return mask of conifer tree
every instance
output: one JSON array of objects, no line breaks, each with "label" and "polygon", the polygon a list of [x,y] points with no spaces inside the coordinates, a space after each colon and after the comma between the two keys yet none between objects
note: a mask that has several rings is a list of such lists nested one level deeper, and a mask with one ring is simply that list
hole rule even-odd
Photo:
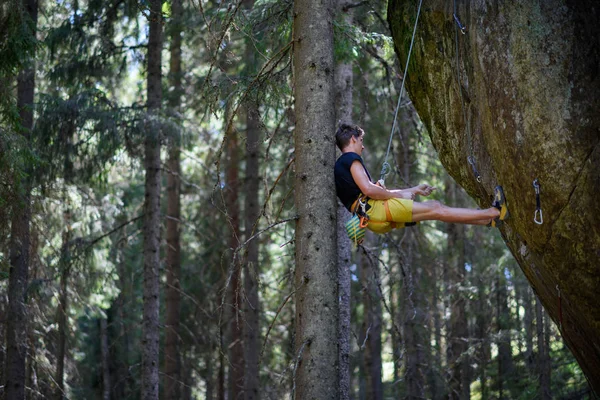
[{"label": "conifer tree", "polygon": [[[25,364],[28,351],[27,332],[28,317],[27,310],[27,294],[30,254],[31,184],[31,176],[24,175],[20,180],[16,175],[13,179],[17,189],[16,201],[13,206],[11,226],[10,253],[10,265],[8,293],[8,304],[6,336],[7,349],[6,356],[5,397],[10,400],[19,400],[25,398],[26,373]],[[31,58],[25,62],[17,78],[17,106],[19,114],[20,129],[25,145],[29,145],[34,122],[34,107],[35,75],[36,65],[34,61],[35,51]],[[25,0],[17,6],[19,11],[23,16],[23,33],[35,38],[37,28],[38,12],[38,0]],[[25,174],[30,174],[31,167],[25,167]]]},{"label": "conifer tree", "polygon": [[159,393],[159,289],[160,233],[161,224],[160,213],[160,180],[161,160],[160,156],[161,144],[161,130],[159,120],[162,97],[161,71],[162,33],[162,2],[158,0],[150,0],[148,13],[149,35],[147,54],[147,110],[145,140],[145,158],[144,163],[146,175],[145,180],[144,227],[144,293],[142,347],[142,398],[150,400],[158,399]]},{"label": "conifer tree", "polygon": [[339,395],[338,354],[338,317],[336,231],[333,227],[336,220],[336,208],[334,188],[333,169],[335,159],[334,128],[334,99],[333,22],[334,4],[330,1],[301,0],[294,2],[294,48],[293,59],[296,122],[295,133],[295,203],[298,216],[295,235],[296,261],[295,281],[296,291],[296,318],[294,386],[296,398],[338,399]]},{"label": "conifer tree", "polygon": [[[181,365],[180,348],[180,318],[181,286],[180,282],[181,268],[181,247],[180,224],[181,213],[180,194],[181,187],[180,178],[181,174],[180,157],[181,135],[177,133],[171,140],[168,152],[167,199],[167,218],[166,225],[167,255],[166,260],[165,315],[164,384],[164,395],[167,400],[175,400],[180,398]],[[169,24],[170,42],[170,61],[169,82],[170,90],[169,107],[172,115],[179,115],[182,89],[182,62],[181,55],[183,19],[182,0],[173,0],[171,4],[171,20]]]}]

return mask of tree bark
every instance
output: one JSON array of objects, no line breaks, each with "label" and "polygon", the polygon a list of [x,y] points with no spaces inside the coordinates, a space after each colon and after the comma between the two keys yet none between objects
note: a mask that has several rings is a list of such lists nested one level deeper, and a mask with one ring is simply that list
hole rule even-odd
[{"label": "tree bark", "polygon": [[145,172],[144,235],[143,325],[142,340],[142,380],[141,395],[144,400],[158,400],[159,392],[159,294],[160,232],[161,225],[160,212],[160,180],[161,160],[160,156],[161,144],[160,124],[157,122],[161,108],[162,94],[161,78],[162,26],[163,18],[160,0],[149,0],[149,35],[147,65],[147,129],[145,141]]},{"label": "tree bark", "polygon": [[[11,223],[10,252],[9,250],[10,266],[8,288],[8,302],[6,336],[7,343],[5,373],[5,395],[7,399],[25,399],[26,371],[25,367],[28,350],[27,335],[27,312],[26,301],[28,281],[30,242],[31,197],[30,193],[31,187],[30,178],[25,177],[17,184],[18,202],[13,208],[13,214]],[[35,81],[35,63],[31,61],[21,72],[17,79],[17,102],[22,132],[25,143],[29,143],[33,120]],[[27,29],[32,29],[28,33],[35,37],[37,28],[38,10],[38,0],[22,0],[23,13],[30,19],[31,24],[27,25]]]},{"label": "tree bark", "polygon": [[[228,346],[230,362],[228,389],[230,399],[239,399],[243,397],[244,379],[243,317],[242,312],[242,288],[241,265],[238,255],[233,261],[228,290],[229,296],[229,302],[231,306],[229,318],[229,336],[230,342]],[[238,198],[240,194],[239,175],[239,150],[237,134],[231,123],[226,133],[227,139],[227,156],[228,160],[226,170],[226,189],[225,198],[230,229],[229,248],[236,249],[240,243],[240,220]],[[226,117],[226,122],[231,118]]]},{"label": "tree bark", "polygon": [[295,235],[296,261],[295,281],[296,291],[296,357],[297,367],[294,371],[295,397],[301,399],[339,399],[338,293],[337,284],[336,229],[332,228],[336,222],[336,208],[333,169],[335,160],[334,129],[334,95],[333,24],[334,6],[333,1],[299,0],[294,2],[294,35],[293,64],[296,120],[295,135],[295,203],[298,216]]},{"label": "tree bark", "polygon": [[[180,400],[181,362],[179,348],[180,327],[179,329],[181,294],[180,276],[181,264],[180,220],[180,194],[181,190],[180,177],[181,172],[180,163],[181,134],[177,133],[172,139],[168,157],[166,238],[167,244],[166,255],[165,320],[164,379],[164,399],[169,400]],[[181,32],[182,5],[181,0],[173,0],[171,4],[172,20],[170,27],[171,40],[170,49],[170,61],[169,82],[171,89],[169,105],[172,113],[178,115],[180,106],[182,89],[181,78],[181,45],[182,41]]]},{"label": "tree bark", "polygon": [[[339,358],[340,400],[346,400],[350,399],[350,362],[351,340],[350,324],[351,312],[351,277],[350,266],[352,258],[352,244],[345,233],[345,223],[351,216],[347,209],[338,200],[337,205],[337,228],[338,236],[337,240],[338,262],[339,319]],[[352,64],[347,62],[337,62],[335,72],[335,99],[336,123],[352,123],[353,93],[353,77]],[[348,0],[337,0],[337,12],[341,13],[345,24],[352,24],[352,10],[344,10],[344,6],[348,4]]]},{"label": "tree bark", "polygon": [[[255,239],[249,242],[243,268],[244,276],[244,287],[246,298],[244,305],[244,350],[245,372],[244,392],[246,400],[260,400],[260,374],[259,361],[260,339],[260,317],[259,284],[260,269],[259,258],[259,241]],[[260,123],[258,105],[255,101],[248,101],[245,106],[246,114],[246,175],[245,190],[246,194],[245,201],[245,239],[248,240],[254,233],[260,217],[259,196],[259,160],[260,138]],[[247,74],[250,78],[256,74],[255,48],[253,43],[247,38],[245,45],[245,57]],[[254,5],[254,0],[244,0],[244,6],[249,13]]]}]

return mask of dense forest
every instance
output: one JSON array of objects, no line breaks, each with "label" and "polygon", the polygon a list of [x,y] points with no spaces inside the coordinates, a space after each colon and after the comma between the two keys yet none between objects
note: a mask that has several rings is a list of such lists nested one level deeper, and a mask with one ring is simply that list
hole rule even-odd
[{"label": "dense forest", "polygon": [[391,187],[406,187],[426,182],[438,188],[431,197],[450,205],[473,208],[477,205],[443,169],[423,124],[405,93],[394,125],[393,120],[406,68],[397,58],[387,22],[387,1],[241,0],[225,1],[149,0],[4,0],[0,6],[0,394],[7,399],[318,399],[592,399],[596,396],[497,229],[428,221],[383,235],[369,234],[358,247],[347,238],[343,225],[350,215],[335,199],[333,176],[335,126],[343,120],[365,128],[365,162],[375,176],[382,167],[390,140],[390,166],[385,183]]}]

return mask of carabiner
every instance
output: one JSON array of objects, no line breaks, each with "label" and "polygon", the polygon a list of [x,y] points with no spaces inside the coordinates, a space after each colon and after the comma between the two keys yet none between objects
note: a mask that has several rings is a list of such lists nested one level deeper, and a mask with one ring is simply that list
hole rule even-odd
[{"label": "carabiner", "polygon": [[[543,224],[543,217],[542,210],[540,209],[536,209],[535,211],[534,218],[534,222],[539,225]],[[538,219],[539,216],[539,221]]]}]

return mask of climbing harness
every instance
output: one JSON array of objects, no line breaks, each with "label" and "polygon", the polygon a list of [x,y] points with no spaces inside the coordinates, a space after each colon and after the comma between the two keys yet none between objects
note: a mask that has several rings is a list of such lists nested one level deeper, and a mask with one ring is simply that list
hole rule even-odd
[{"label": "climbing harness", "polygon": [[407,78],[409,64],[412,51],[421,8],[422,2],[424,0],[420,0],[418,7],[416,18],[414,26],[410,45],[406,63],[400,91],[398,101],[395,110],[393,122],[388,145],[381,172],[379,181],[381,182],[382,186],[385,186],[385,179],[386,175],[390,173],[391,168],[387,160],[390,152],[393,136],[395,130],[397,118],[404,90],[405,82]]},{"label": "climbing harness", "polygon": [[534,222],[539,225],[543,224],[543,216],[541,207],[540,194],[540,185],[538,179],[536,178],[533,182],[533,186],[535,191],[536,201],[536,209],[534,215]]},{"label": "climbing harness", "polygon": [[466,27],[462,25],[457,15],[457,11],[456,0],[453,0],[453,4],[454,12],[453,16],[456,23],[455,28],[455,43],[457,83],[459,93],[461,101],[461,109],[467,133],[468,149],[469,155],[467,160],[478,183],[481,183],[482,179],[476,167],[475,158],[473,155],[473,147],[470,128],[470,122],[467,118],[464,99],[462,91],[460,69],[460,59],[458,35],[458,30],[460,30],[462,34],[466,34]]},{"label": "climbing harness", "polygon": [[364,195],[360,195],[358,199],[351,206],[352,217],[345,224],[346,231],[349,237],[354,243],[356,247],[363,242],[366,232],[365,230],[369,222],[369,218],[366,212],[366,206],[368,199],[368,197]]},{"label": "climbing harness", "polygon": [[460,30],[462,34],[466,34],[466,27],[462,25],[456,14],[453,14],[454,19],[460,29]]}]

